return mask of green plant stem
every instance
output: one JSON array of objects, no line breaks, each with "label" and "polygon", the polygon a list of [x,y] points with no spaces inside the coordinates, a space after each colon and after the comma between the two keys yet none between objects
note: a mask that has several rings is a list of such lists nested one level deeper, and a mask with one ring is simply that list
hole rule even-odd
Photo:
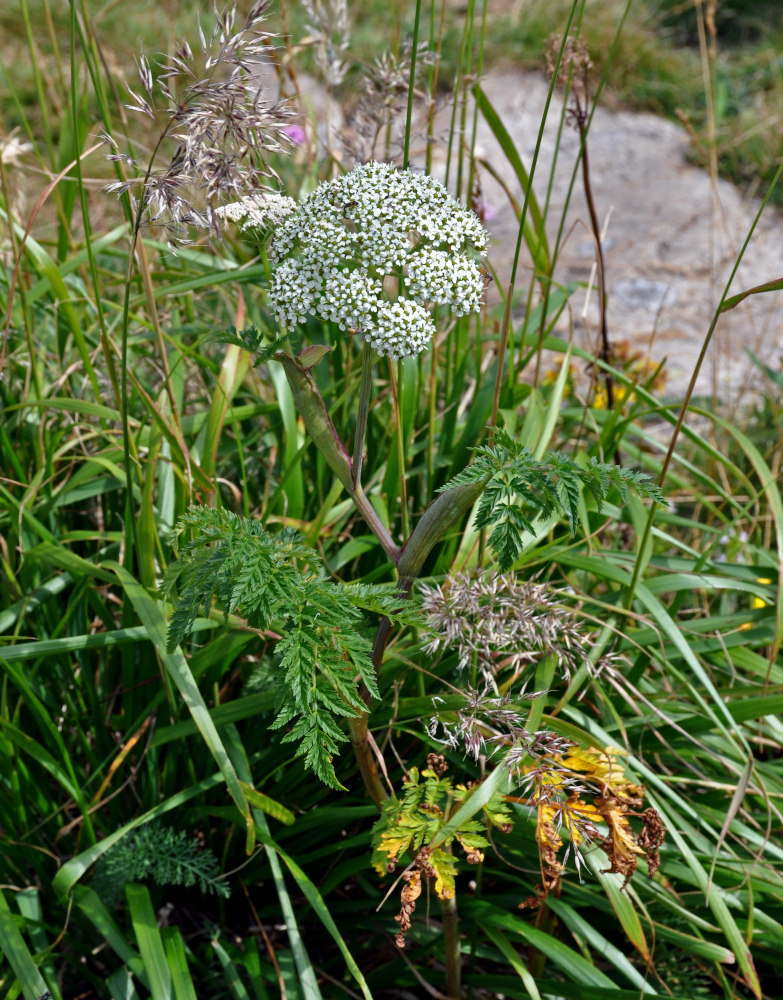
[{"label": "green plant stem", "polygon": [[396,566],[400,556],[400,550],[391,537],[390,533],[378,516],[355,476],[351,460],[335,428],[317,384],[298,359],[284,352],[277,352],[274,358],[283,365],[284,372],[299,412],[314,443],[349,494],[356,507],[392,562]]},{"label": "green plant stem", "polygon": [[442,922],[446,971],[446,988],[447,996],[453,1000],[460,1000],[461,994],[461,964],[458,911],[455,897],[441,900]]},{"label": "green plant stem", "polygon": [[[466,199],[469,205],[473,206],[480,190],[476,184],[476,168],[477,158],[475,154],[477,142],[477,135],[480,110],[478,101],[473,101],[473,116],[469,146],[469,170],[466,194]],[[482,7],[480,34],[478,46],[477,65],[475,73],[475,79],[480,81],[483,74],[488,8],[487,0],[483,0]],[[480,335],[477,340],[480,344]],[[469,89],[473,90],[475,84]]]},{"label": "green plant stem", "polygon": [[411,49],[411,59],[409,80],[403,155],[403,166],[406,170],[410,164],[410,141],[416,70],[418,44],[421,15],[422,0],[416,0],[416,6]]},{"label": "green plant stem", "polygon": [[398,562],[400,557],[400,549],[393,540],[389,532],[375,511],[361,486],[357,485],[353,490],[348,491],[357,509],[395,566]]},{"label": "green plant stem", "polygon": [[431,496],[435,489],[435,456],[438,389],[438,347],[437,340],[433,340],[430,359],[428,394],[427,460],[426,495]]},{"label": "green plant stem", "polygon": [[[377,764],[369,738],[369,713],[363,712],[360,716],[347,719],[351,743],[360,773],[367,792],[376,807],[380,810],[383,802],[388,798],[388,793],[382,783]],[[380,669],[391,628],[391,622],[385,616],[378,626],[371,653],[372,664],[377,674]],[[407,597],[407,593],[401,596]],[[368,697],[367,691],[364,696]]]},{"label": "green plant stem", "polygon": [[[398,568],[398,584],[401,600],[408,598],[416,578],[433,546],[445,535],[470,508],[483,490],[486,482],[459,485],[439,495],[427,509],[403,547],[395,563]],[[369,795],[378,808],[387,797],[368,739],[368,715],[364,713],[358,717],[349,720],[350,736],[360,773]],[[379,624],[374,638],[371,657],[376,674],[380,669],[392,626],[388,618],[383,618]]]},{"label": "green plant stem", "polygon": [[[605,264],[601,232],[593,197],[590,176],[587,135],[587,124],[588,120],[587,97],[583,108],[577,91],[575,93],[576,117],[581,143],[581,158],[583,186],[596,248],[597,284],[599,303],[601,343],[599,357],[607,364],[611,363],[611,345],[609,339],[607,318]],[[611,411],[614,407],[614,386],[611,373],[604,368],[604,378],[607,396],[607,408]],[[587,94],[588,75],[585,69],[583,84]],[[619,458],[616,454],[616,460],[619,465]]]},{"label": "green plant stem", "polygon": [[436,104],[435,97],[439,72],[444,30],[445,26],[446,0],[441,0],[437,36],[435,30],[435,10],[436,0],[431,0],[430,17],[430,51],[435,53],[435,57],[428,74],[428,84],[429,98],[427,116],[427,139],[425,159],[425,170],[427,174],[431,173],[434,130],[434,124]]},{"label": "green plant stem", "polygon": [[[29,362],[27,377],[32,383],[36,399],[41,399],[43,391],[35,342],[33,320],[27,300],[25,282],[20,279],[12,284],[11,289],[16,288],[20,298],[25,337],[27,343]],[[10,208],[12,202],[5,165],[0,156],[0,189],[6,209],[5,218],[7,225],[8,237],[17,271],[21,278],[22,259],[15,229],[13,215]],[[11,327],[13,303],[13,295],[9,293],[4,326],[4,336],[3,355]],[[39,459],[39,465],[43,464],[42,455]]]},{"label": "green plant stem", "polygon": [[365,340],[362,351],[360,392],[354,442],[352,468],[353,480],[357,487],[361,488],[361,476],[368,417],[372,386],[373,351],[368,341]]},{"label": "green plant stem", "polygon": [[[85,235],[85,249],[87,253],[90,275],[93,287],[93,300],[95,304],[102,348],[108,374],[116,398],[119,399],[120,388],[109,339],[96,261],[91,239],[89,211],[82,167],[82,150],[79,145],[75,151],[75,158],[77,185]],[[77,19],[75,4],[71,2],[71,38],[70,51],[71,95],[71,112],[74,124],[74,134],[78,135],[77,124],[78,120],[76,51]],[[94,372],[90,370],[89,375],[98,403],[102,400]],[[46,10],[50,20],[48,4]]]},{"label": "green plant stem", "polygon": [[[674,453],[675,449],[706,353],[727,299],[729,291],[757,226],[777,184],[783,174],[783,163],[778,168],[752,223],[726,283],[721,297],[704,340],[676,422],[659,477],[659,486],[663,488]],[[638,559],[634,565],[633,574],[625,597],[624,608],[631,609],[637,585],[646,563]],[[640,544],[639,551],[644,551],[651,533],[655,515],[655,508],[653,504],[648,513]]]},{"label": "green plant stem", "polygon": [[[427,509],[395,560],[399,575],[398,584],[401,600],[408,598],[416,578],[433,546],[445,535],[470,508],[484,489],[485,482],[460,485],[439,495]],[[381,783],[377,768],[368,739],[368,716],[364,712],[361,716],[349,720],[351,740],[358,766],[368,793],[378,808],[388,795]],[[371,657],[376,674],[380,669],[392,626],[388,618],[383,618],[379,624],[374,638]]]},{"label": "green plant stem", "polygon": [[[556,71],[550,82],[544,107],[528,178],[529,182],[527,186],[520,216],[517,237],[501,327],[496,382],[489,425],[492,429],[496,426],[500,401],[506,351],[508,346],[515,286],[522,244],[525,232],[525,223],[533,190],[532,186],[537,166],[550,106],[556,85]],[[571,9],[567,24],[564,31],[557,62],[558,67],[561,60],[567,36],[576,11],[576,2]],[[554,268],[554,257],[551,264]]]},{"label": "green plant stem", "polygon": [[[36,95],[39,102],[38,108],[40,112],[50,167],[55,171],[56,161],[55,148],[53,140],[48,110],[51,106],[51,101],[47,99],[41,68],[42,61],[39,57],[35,42],[35,35],[32,24],[27,0],[22,0],[20,8],[23,18],[30,55],[30,63],[33,73]],[[73,80],[71,86],[76,86]]]},{"label": "green plant stem", "polygon": [[[409,531],[407,487],[405,472],[404,430],[403,428],[397,381],[394,370],[394,362],[390,360],[389,367],[395,417],[397,450],[399,471],[401,519],[402,535],[407,538]],[[400,361],[400,374],[402,370]]]},{"label": "green plant stem", "polygon": [[[467,9],[465,15],[465,23],[466,33],[464,37],[464,45],[460,68],[461,74],[461,87],[460,92],[461,108],[459,118],[456,193],[458,198],[463,198],[463,167],[466,149],[465,139],[467,128],[468,100],[469,89],[473,76],[472,58],[475,15],[475,0],[468,0]],[[469,202],[471,194],[469,181],[465,191],[465,199]],[[469,174],[473,168],[472,156],[469,156]]]},{"label": "green plant stem", "polygon": [[130,413],[128,397],[128,359],[130,312],[130,294],[134,259],[142,208],[140,203],[132,233],[126,273],[122,307],[121,334],[120,406],[123,447],[123,467],[126,479],[125,500],[125,523],[124,527],[125,541],[123,557],[125,566],[132,574],[134,570],[134,555],[138,547],[137,530],[133,499],[134,463],[133,459],[136,455],[135,448],[130,429]]},{"label": "green plant stem", "polygon": [[369,716],[366,712],[348,720],[348,725],[351,744],[360,774],[367,792],[374,805],[380,810],[383,802],[388,798],[388,794],[382,783],[377,763],[373,754],[369,739]]}]

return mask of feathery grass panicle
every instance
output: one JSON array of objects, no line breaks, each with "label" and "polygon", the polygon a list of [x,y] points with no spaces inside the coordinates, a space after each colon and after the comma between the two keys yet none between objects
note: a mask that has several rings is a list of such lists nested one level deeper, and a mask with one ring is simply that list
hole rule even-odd
[{"label": "feathery grass panicle", "polygon": [[292,143],[288,130],[294,116],[286,101],[267,99],[262,93],[257,74],[270,46],[270,34],[264,27],[268,6],[265,1],[255,4],[244,19],[238,20],[236,5],[217,13],[215,26],[208,39],[199,24],[200,46],[195,52],[185,40],[175,51],[156,80],[148,59],[142,55],[138,63],[142,93],[128,89],[133,100],[128,109],[148,118],[159,131],[146,166],[121,153],[116,140],[105,134],[114,151],[110,158],[121,161],[136,172],[135,177],[109,185],[108,190],[129,195],[141,221],[152,222],[165,228],[174,242],[188,243],[188,227],[219,230],[218,207],[228,199],[236,200],[258,191],[267,179],[276,177],[268,156],[288,151]]},{"label": "feathery grass panicle", "polygon": [[[514,698],[509,694],[496,694],[486,684],[482,690],[469,686],[464,692],[464,704],[454,713],[438,713],[431,718],[428,725],[428,735],[446,748],[456,751],[460,749],[477,763],[482,756],[490,757],[500,748],[508,749],[503,764],[521,782],[525,773],[521,764],[529,764],[531,759],[538,762],[538,767],[550,766],[553,759],[568,752],[574,745],[572,741],[546,730],[531,732],[525,728],[519,702],[534,699],[544,692],[520,693]],[[437,696],[433,700],[436,709],[440,700]]]},{"label": "feathery grass panicle", "polygon": [[310,34],[308,41],[313,45],[316,66],[328,88],[338,87],[344,80],[348,69],[347,57],[350,43],[350,27],[346,0],[302,0],[302,7],[308,20],[306,26]]},{"label": "feathery grass panicle", "polygon": [[[392,126],[404,110],[409,94],[412,60],[414,52],[411,42],[405,40],[397,52],[385,51],[364,68],[359,99],[350,120],[351,131],[341,137],[346,149],[355,161],[362,162],[375,158],[389,159],[404,155],[404,137]],[[436,56],[423,41],[417,47],[416,52],[414,88],[417,96],[422,98],[421,108],[432,108],[433,96],[425,90],[424,72],[435,64]]]},{"label": "feathery grass panicle", "polygon": [[558,601],[556,592],[545,585],[517,579],[513,574],[488,571],[480,573],[460,572],[441,585],[421,587],[423,613],[433,633],[425,648],[432,655],[447,647],[458,650],[460,670],[476,663],[486,684],[495,691],[499,670],[508,670],[517,675],[546,656],[554,656],[561,671],[567,677],[586,661],[593,637],[576,615]]},{"label": "feathery grass panicle", "polygon": [[[551,76],[557,74],[557,84],[570,87],[579,91],[581,96],[585,96],[586,78],[593,65],[586,43],[583,39],[570,36],[565,39],[565,45],[561,35],[553,34],[547,40],[545,51],[545,61],[547,73]],[[562,56],[559,62],[557,56],[563,46]]]},{"label": "feathery grass panicle", "polygon": [[[62,227],[56,254],[47,216],[0,220],[9,253],[0,299],[19,260],[0,383],[0,628],[3,699],[0,708],[0,951],[13,939],[29,971],[2,968],[4,991],[37,997],[88,981],[97,999],[142,988],[183,997],[224,993],[227,981],[262,998],[277,983],[315,999],[353,976],[356,995],[537,991],[542,954],[557,992],[670,990],[691,997],[679,970],[697,961],[709,973],[708,988],[729,1000],[773,994],[779,962],[775,921],[782,908],[777,795],[782,687],[777,547],[783,528],[779,487],[779,404],[766,398],[763,426],[743,431],[702,410],[709,432],[684,427],[669,475],[678,510],[661,507],[648,541],[640,535],[640,505],[613,506],[611,496],[664,500],[640,475],[594,461],[618,448],[652,473],[661,472],[661,437],[631,419],[648,406],[674,426],[672,412],[649,397],[650,372],[625,366],[615,342],[610,365],[634,385],[625,415],[586,410],[576,396],[547,407],[519,380],[536,332],[528,323],[502,347],[489,309],[480,322],[448,320],[436,348],[403,365],[383,364],[334,333],[324,279],[306,331],[320,340],[289,361],[314,384],[310,426],[271,357],[298,349],[275,336],[259,266],[248,267],[242,240],[228,254],[184,253],[173,263],[136,229],[147,308],[121,226],[106,233],[85,196],[81,225],[71,225],[72,176],[51,189]],[[254,130],[271,107],[250,86],[269,46],[263,29],[229,10],[211,38],[176,51],[159,72],[143,58],[134,114],[160,142],[128,175],[144,220],[251,224],[273,222],[281,234],[297,213],[265,187],[284,158],[263,146],[303,137],[283,106],[268,132]],[[390,580],[396,562],[406,587],[426,566],[449,598],[448,567],[463,564],[472,533],[458,530],[481,493],[480,521],[494,533],[476,554],[482,566],[515,567],[515,587],[539,565],[565,589],[521,598],[475,600],[467,673],[459,670],[460,608],[441,609],[457,646],[425,652],[412,604]],[[444,321],[454,286],[440,263],[454,245],[384,242],[345,196],[340,221],[346,240],[367,239],[341,266],[336,281],[381,282],[391,313],[438,304]],[[384,810],[380,878],[396,863],[403,883],[399,935],[427,896],[442,896],[441,920],[411,932],[410,964],[387,959],[388,933],[371,911],[376,890],[363,871],[371,811]],[[22,126],[33,143],[44,113],[67,162],[95,104],[102,66],[79,33],[73,4],[72,66],[91,71],[71,92],[70,121],[56,104],[68,86],[36,87],[56,99]],[[409,151],[412,130],[391,121],[410,84],[403,38],[398,57],[377,62],[369,156],[390,160],[401,134]],[[441,36],[435,6],[420,35],[447,58],[454,15],[466,26],[457,76],[468,87],[481,66],[484,24],[446,4]],[[162,645],[168,608],[154,586],[173,555],[167,533],[174,522],[184,530],[170,581],[178,604],[168,653]],[[121,413],[106,398],[84,399],[78,383],[101,347]],[[264,366],[252,373],[237,349],[218,362],[207,345],[211,329],[247,325],[224,339],[258,354]],[[542,341],[565,350],[550,324],[574,286],[551,277],[552,298],[540,312]],[[145,821],[177,812],[202,845],[188,853],[179,834],[163,841]],[[92,876],[105,866],[128,901],[109,922]],[[297,812],[296,827],[283,838],[266,822],[271,791]],[[616,877],[577,882],[561,878],[569,852]],[[243,886],[241,906],[198,896],[199,873],[223,887]],[[449,143],[478,158],[477,135],[457,107]],[[516,911],[515,903],[549,894],[558,927]],[[291,164],[313,179],[327,172],[308,141]],[[13,205],[12,144],[0,156],[3,210]],[[481,446],[497,364],[499,426]],[[519,288],[507,298],[514,316],[534,317],[538,306]],[[565,594],[570,585],[604,625],[597,634]],[[114,321],[120,260],[127,265],[122,331]],[[241,817],[267,849],[244,856]],[[662,877],[622,893],[637,865]],[[495,11],[485,26],[514,38],[508,17]],[[540,232],[558,225],[553,200],[546,200]],[[196,877],[195,885],[159,886],[172,872]],[[55,161],[50,137],[33,152],[40,162]],[[599,73],[614,46],[591,45]],[[350,738],[359,771],[336,756]],[[17,85],[27,67],[15,58],[5,79]],[[324,461],[337,435],[354,447]],[[420,724],[433,703],[439,712],[429,736]],[[676,962],[660,962],[660,943],[676,948]],[[294,903],[307,899],[306,937]],[[531,942],[531,968],[513,943]],[[733,434],[730,449],[712,439],[723,429]],[[211,504],[177,520],[196,498]],[[419,520],[411,535],[396,508]],[[122,336],[121,376],[111,367]],[[672,844],[657,857],[665,823]],[[134,13],[117,7],[128,34]],[[400,244],[406,262],[387,264]],[[114,41],[102,17],[101,44]],[[514,135],[523,161],[528,139]]]}]

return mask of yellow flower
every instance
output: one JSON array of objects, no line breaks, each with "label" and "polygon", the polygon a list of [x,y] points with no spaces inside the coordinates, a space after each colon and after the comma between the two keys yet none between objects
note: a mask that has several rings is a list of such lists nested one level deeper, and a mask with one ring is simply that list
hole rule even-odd
[{"label": "yellow flower", "polygon": [[[768,606],[768,603],[759,597],[754,596],[751,600],[751,608],[755,610]],[[752,622],[743,622],[738,628],[739,631],[746,631],[752,628]],[[760,584],[767,585],[773,584],[771,578],[757,578],[756,582]]]},{"label": "yellow flower", "polygon": [[[560,368],[553,368],[547,369],[542,379],[541,384],[542,388],[554,385],[560,375],[564,358],[562,354],[558,359],[560,363]],[[569,364],[567,377],[563,392],[563,399],[571,396],[573,392],[573,385],[576,374],[576,370],[574,364]]]},{"label": "yellow flower", "polygon": [[[595,390],[592,406],[595,409],[608,409],[608,395],[605,386],[597,386]],[[614,407],[619,407],[626,399],[629,395],[629,387],[625,385],[613,385],[613,403]]]},{"label": "yellow flower", "polygon": [[[751,603],[752,609],[759,609],[768,606],[767,602],[758,597],[753,597]],[[771,585],[773,581],[769,578],[757,578],[756,582],[765,585]]]}]

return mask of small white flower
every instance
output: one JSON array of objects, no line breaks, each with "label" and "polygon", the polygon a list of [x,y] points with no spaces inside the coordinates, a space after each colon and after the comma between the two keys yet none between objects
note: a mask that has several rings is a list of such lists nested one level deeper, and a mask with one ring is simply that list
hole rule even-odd
[{"label": "small white flower", "polygon": [[[400,171],[390,164],[370,162],[339,178],[322,183],[297,209],[283,220],[270,243],[270,260],[278,265],[270,289],[270,303],[279,321],[291,326],[305,315],[316,315],[335,324],[345,332],[361,333],[378,353],[394,359],[416,355],[427,347],[436,331],[428,309],[435,305],[446,306],[458,317],[480,310],[484,283],[478,260],[487,250],[488,234],[475,215],[456,201],[437,179],[408,170]],[[387,276],[396,290],[392,299],[383,288]]]},{"label": "small white flower", "polygon": [[229,203],[216,208],[215,213],[220,219],[236,223],[242,231],[257,229],[263,231],[279,226],[296,208],[296,202],[291,198],[275,192],[258,192],[242,198],[238,201]]},{"label": "small white flower", "polygon": [[379,309],[376,323],[368,329],[365,335],[376,352],[380,355],[386,355],[395,360],[409,356],[415,356],[425,349],[436,332],[431,316],[422,305],[410,300],[399,299],[394,302],[383,302]]}]

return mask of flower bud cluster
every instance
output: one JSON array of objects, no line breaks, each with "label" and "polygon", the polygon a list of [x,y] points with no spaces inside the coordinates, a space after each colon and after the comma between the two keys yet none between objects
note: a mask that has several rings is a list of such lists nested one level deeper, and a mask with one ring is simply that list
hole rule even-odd
[{"label": "flower bud cluster", "polygon": [[362,334],[377,353],[395,359],[416,355],[426,348],[436,332],[429,309],[435,305],[447,306],[457,317],[479,310],[485,281],[477,259],[486,252],[488,235],[476,216],[457,202],[436,178],[372,161],[339,178],[321,184],[279,227],[270,243],[270,260],[277,265],[270,287],[270,302],[278,319],[291,327],[310,315],[334,322],[341,330]]}]

